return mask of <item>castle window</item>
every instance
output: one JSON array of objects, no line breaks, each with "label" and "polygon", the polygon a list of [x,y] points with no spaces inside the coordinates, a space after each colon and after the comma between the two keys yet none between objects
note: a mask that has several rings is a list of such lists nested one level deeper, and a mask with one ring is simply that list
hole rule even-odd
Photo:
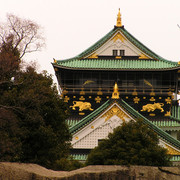
[{"label": "castle window", "polygon": [[120,56],[125,56],[125,50],[120,50]]},{"label": "castle window", "polygon": [[113,56],[117,56],[118,55],[118,51],[117,50],[113,50]]}]

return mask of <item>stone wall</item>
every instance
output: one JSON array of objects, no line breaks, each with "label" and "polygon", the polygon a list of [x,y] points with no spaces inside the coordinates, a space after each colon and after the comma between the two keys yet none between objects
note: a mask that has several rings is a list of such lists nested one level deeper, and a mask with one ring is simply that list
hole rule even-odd
[{"label": "stone wall", "polygon": [[12,163],[6,162],[2,162],[4,163],[0,163],[0,180],[56,180],[179,180],[180,178],[180,167],[159,167],[137,166],[129,166],[131,167],[123,166],[89,166],[76,170],[68,172],[66,171],[57,171],[49,170],[45,168],[35,164]]}]

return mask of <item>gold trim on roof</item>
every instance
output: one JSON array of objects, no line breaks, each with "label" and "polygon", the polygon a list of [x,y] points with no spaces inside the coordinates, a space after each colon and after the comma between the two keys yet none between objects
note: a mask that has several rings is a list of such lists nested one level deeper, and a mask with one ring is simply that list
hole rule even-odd
[{"label": "gold trim on roof", "polygon": [[75,140],[78,140],[80,138],[77,136],[76,135]]},{"label": "gold trim on roof", "polygon": [[149,86],[153,88],[152,84],[148,81],[145,79],[144,78],[144,83]]},{"label": "gold trim on roof", "polygon": [[168,96],[172,96],[173,94],[173,92],[169,91],[168,94]]},{"label": "gold trim on roof", "polygon": [[123,43],[125,39],[124,37],[123,37],[121,33],[118,32],[113,38],[113,40],[112,38],[113,42],[116,42],[119,38]]},{"label": "gold trim on roof", "polygon": [[91,107],[91,103],[89,102],[75,101],[73,101],[73,106],[70,106],[70,108],[73,108],[71,109],[76,110],[76,107],[80,108],[79,109],[79,111],[88,110],[93,111],[93,109]]},{"label": "gold trim on roof", "polygon": [[[83,84],[83,86],[88,85],[86,84],[94,83],[94,81],[90,80],[86,80]],[[84,90],[84,89],[83,88],[83,90]]]},{"label": "gold trim on roof", "polygon": [[115,105],[110,109],[102,116],[100,117],[104,118],[102,117],[106,117],[105,121],[109,120],[109,119],[115,115],[117,116],[125,122],[125,118],[129,118],[129,116],[123,112],[120,108]]},{"label": "gold trim on roof", "polygon": [[89,56],[88,57],[88,58],[93,59],[97,59],[98,58],[98,54],[95,53]]},{"label": "gold trim on roof", "polygon": [[171,104],[171,100],[172,101],[170,97],[167,97],[165,100],[167,104]]},{"label": "gold trim on roof", "polygon": [[167,116],[165,117],[171,116],[171,112],[170,111],[166,111],[166,114],[163,116]]},{"label": "gold trim on roof", "polygon": [[119,11],[117,17],[117,21],[116,26],[118,27],[122,27],[121,16],[120,9],[119,7]]},{"label": "gold trim on roof", "polygon": [[57,63],[57,61],[54,57],[53,59],[54,63]]},{"label": "gold trim on roof", "polygon": [[112,94],[112,99],[119,99],[119,95],[117,83],[115,83],[114,88],[114,90]]},{"label": "gold trim on roof", "polygon": [[82,112],[80,113],[78,114],[80,115],[84,115],[86,114]]},{"label": "gold trim on roof", "polygon": [[152,97],[151,96],[150,101],[155,101],[155,99],[156,98]]},{"label": "gold trim on roof", "polygon": [[64,97],[64,102],[65,102],[69,103],[67,102],[71,99],[67,96]]},{"label": "gold trim on roof", "polygon": [[85,93],[84,88],[81,88],[80,95],[85,95]]},{"label": "gold trim on roof", "polygon": [[155,95],[153,88],[150,94],[150,96],[155,96]]},{"label": "gold trim on roof", "polygon": [[141,99],[136,96],[137,97],[133,98],[134,103],[138,104],[140,100]]},{"label": "gold trim on roof", "polygon": [[154,111],[157,109],[161,110],[161,112],[164,112],[164,109],[161,107],[164,106],[164,103],[155,103],[153,104],[147,104],[143,106],[142,107],[141,111],[153,112]]},{"label": "gold trim on roof", "polygon": [[95,99],[96,103],[100,103],[101,101],[101,99],[98,95]]},{"label": "gold trim on roof", "polygon": [[68,93],[68,92],[65,88],[62,93],[64,95]]},{"label": "gold trim on roof", "polygon": [[97,95],[103,95],[102,90],[101,92],[102,88],[99,88],[99,92],[98,90]]},{"label": "gold trim on roof", "polygon": [[81,101],[85,100],[84,96],[82,96],[78,99]]},{"label": "gold trim on roof", "polygon": [[141,53],[139,59],[150,59],[150,58],[146,56],[146,55],[142,53],[142,55]]},{"label": "gold trim on roof", "polygon": [[135,88],[134,91],[132,93],[133,96],[137,96],[138,94]]},{"label": "gold trim on roof", "polygon": [[168,150],[168,154],[173,155],[180,155],[180,151],[175,150],[175,149],[170,146],[166,144],[165,145],[165,146]]}]

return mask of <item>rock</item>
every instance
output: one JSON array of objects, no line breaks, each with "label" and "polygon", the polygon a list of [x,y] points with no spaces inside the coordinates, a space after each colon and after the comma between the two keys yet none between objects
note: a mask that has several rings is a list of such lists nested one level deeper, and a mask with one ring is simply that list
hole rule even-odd
[{"label": "rock", "polygon": [[1,164],[0,162],[0,180],[179,180],[180,178],[180,167],[159,167],[137,166],[104,166],[100,165],[96,166],[88,166],[83,168],[68,172],[69,171],[55,171],[47,169],[41,166],[35,164],[15,163],[6,162],[2,162]]}]

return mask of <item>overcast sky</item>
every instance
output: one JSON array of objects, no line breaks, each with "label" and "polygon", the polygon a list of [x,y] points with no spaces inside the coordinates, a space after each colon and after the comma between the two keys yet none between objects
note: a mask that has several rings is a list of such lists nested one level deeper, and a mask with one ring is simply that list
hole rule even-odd
[{"label": "overcast sky", "polygon": [[41,70],[47,70],[49,73],[54,75],[54,71],[51,64],[54,58],[58,60],[61,59],[67,59],[76,56],[89,47],[106,34],[113,28],[116,23],[117,14],[119,8],[121,9],[122,23],[127,30],[141,42],[157,54],[167,59],[174,61],[180,61],[180,28],[176,25],[180,23],[180,0],[29,0],[1,0],[0,13],[0,21],[5,21],[7,13],[11,13],[20,17],[32,20],[36,22],[44,28],[44,35],[46,39],[46,48],[39,52],[26,57],[27,61],[36,60],[39,64]]}]

